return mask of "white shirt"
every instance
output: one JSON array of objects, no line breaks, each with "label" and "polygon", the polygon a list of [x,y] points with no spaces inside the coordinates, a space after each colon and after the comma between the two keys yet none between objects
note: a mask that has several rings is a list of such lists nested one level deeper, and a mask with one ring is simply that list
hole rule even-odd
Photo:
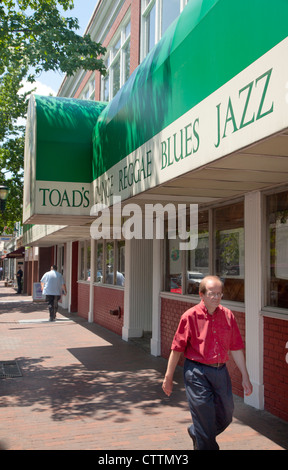
[{"label": "white shirt", "polygon": [[46,272],[43,276],[40,282],[44,284],[43,293],[45,295],[61,295],[62,293],[62,287],[64,283],[64,280],[62,274],[54,270],[53,270]]}]

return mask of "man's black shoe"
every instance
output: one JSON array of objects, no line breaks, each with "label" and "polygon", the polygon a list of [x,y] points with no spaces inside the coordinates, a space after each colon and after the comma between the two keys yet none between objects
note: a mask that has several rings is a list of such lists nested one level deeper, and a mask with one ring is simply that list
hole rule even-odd
[{"label": "man's black shoe", "polygon": [[194,450],[197,450],[197,446],[196,437],[195,435],[191,433],[190,428],[189,426],[187,429],[189,435],[193,442],[193,446]]}]

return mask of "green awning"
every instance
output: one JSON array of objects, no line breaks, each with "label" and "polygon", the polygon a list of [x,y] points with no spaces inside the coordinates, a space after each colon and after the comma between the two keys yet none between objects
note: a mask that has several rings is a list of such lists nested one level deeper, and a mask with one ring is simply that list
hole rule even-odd
[{"label": "green awning", "polygon": [[48,96],[40,96],[34,95],[33,100],[35,100],[36,132],[36,180],[70,182],[90,183],[92,180],[92,132],[99,115],[106,105],[106,103],[66,98],[60,98]]},{"label": "green awning", "polygon": [[194,107],[287,37],[288,29],[288,4],[287,0],[214,0],[194,0],[189,2],[180,16],[170,27],[162,39],[135,71],[126,83],[102,113],[98,120],[93,133],[93,181],[181,116]]}]

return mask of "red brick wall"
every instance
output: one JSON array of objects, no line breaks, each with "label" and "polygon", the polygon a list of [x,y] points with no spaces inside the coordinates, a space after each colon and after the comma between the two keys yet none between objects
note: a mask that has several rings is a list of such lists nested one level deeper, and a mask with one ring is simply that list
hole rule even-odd
[{"label": "red brick wall", "polygon": [[[117,334],[122,335],[123,320],[124,314],[124,290],[115,288],[110,288],[99,286],[94,286],[94,322],[110,330]],[[116,310],[120,305],[121,311],[121,317],[115,316],[110,314],[110,310]]]},{"label": "red brick wall", "polygon": [[[94,286],[94,304],[93,308],[94,314],[93,321],[98,324],[121,336],[122,336],[122,332],[124,313],[124,290],[111,287],[110,288],[99,286]],[[78,315],[88,320],[90,287],[88,283],[80,283],[78,285]],[[121,311],[121,317],[115,316],[110,314],[110,310],[116,310],[120,305]]]},{"label": "red brick wall", "polygon": [[78,315],[84,318],[88,319],[89,305],[89,296],[90,288],[89,283],[80,283],[82,282],[78,283]]},{"label": "red brick wall", "polygon": [[131,6],[131,41],[130,48],[131,46],[130,53],[130,75],[136,69],[140,62],[140,31],[141,9],[141,0],[133,0]]},{"label": "red brick wall", "polygon": [[[171,344],[176,330],[181,316],[187,309],[191,308],[194,304],[189,302],[185,302],[178,300],[162,298],[161,301],[161,356],[168,359],[170,352]],[[243,396],[243,391],[241,383],[241,375],[232,358],[231,357],[227,365],[231,377],[233,393],[240,396]],[[239,327],[243,340],[245,339],[245,313],[233,312]],[[178,364],[182,366],[184,362],[184,358],[182,358]]]},{"label": "red brick wall", "polygon": [[265,317],[264,320],[264,391],[265,409],[271,413],[287,421],[288,421],[288,365],[286,361],[288,336],[288,321],[269,318]]}]

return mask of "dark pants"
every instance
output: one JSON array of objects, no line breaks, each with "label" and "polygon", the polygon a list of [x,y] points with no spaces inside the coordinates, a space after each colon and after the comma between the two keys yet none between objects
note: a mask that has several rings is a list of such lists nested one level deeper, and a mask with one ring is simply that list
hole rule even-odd
[{"label": "dark pants", "polygon": [[59,300],[61,296],[57,295],[46,295],[46,300],[48,301],[48,305],[50,316],[50,320],[54,320],[56,318],[56,314],[58,310],[58,300]]},{"label": "dark pants", "polygon": [[216,440],[216,436],[225,430],[232,421],[234,406],[230,376],[225,365],[219,368],[204,365],[200,365],[186,359],[184,366],[184,377],[186,392],[193,423],[189,430],[191,434],[195,436],[198,450],[220,450]]}]

